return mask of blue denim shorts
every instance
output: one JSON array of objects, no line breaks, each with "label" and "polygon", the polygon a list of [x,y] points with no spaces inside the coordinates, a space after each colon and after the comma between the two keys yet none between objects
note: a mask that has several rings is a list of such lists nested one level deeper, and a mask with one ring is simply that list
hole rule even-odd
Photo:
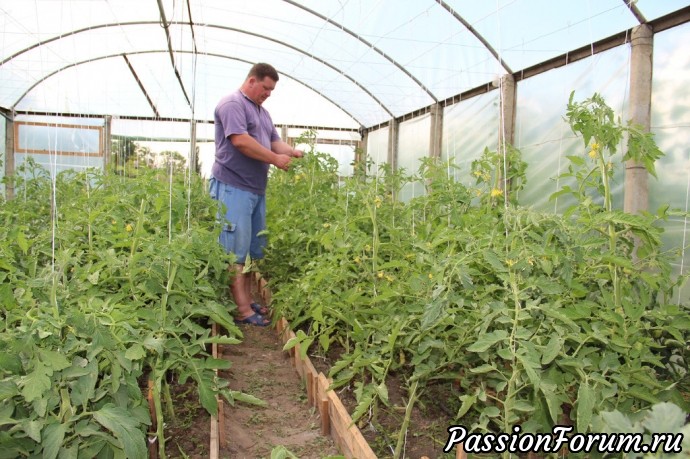
[{"label": "blue denim shorts", "polygon": [[256,194],[230,186],[211,177],[209,184],[209,192],[212,198],[219,201],[218,219],[222,225],[219,241],[226,251],[235,255],[237,264],[245,264],[248,256],[253,260],[263,258],[263,250],[266,244],[266,236],[260,233],[266,229],[266,209],[265,196]]}]

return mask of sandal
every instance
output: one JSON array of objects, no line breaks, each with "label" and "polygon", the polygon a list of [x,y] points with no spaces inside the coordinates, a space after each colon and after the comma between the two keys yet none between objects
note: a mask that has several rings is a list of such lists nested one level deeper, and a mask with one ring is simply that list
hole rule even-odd
[{"label": "sandal", "polygon": [[271,321],[260,314],[256,313],[244,319],[234,319],[235,324],[246,324],[263,327],[271,325]]},{"label": "sandal", "polygon": [[258,303],[254,302],[252,302],[250,306],[252,310],[256,313],[261,315],[266,316],[270,313],[270,310],[266,307],[263,306]]}]

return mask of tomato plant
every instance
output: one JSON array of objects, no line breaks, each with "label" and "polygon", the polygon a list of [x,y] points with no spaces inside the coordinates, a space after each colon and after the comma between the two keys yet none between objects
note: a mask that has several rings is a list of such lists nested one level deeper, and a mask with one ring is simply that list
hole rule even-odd
[{"label": "tomato plant", "polygon": [[[288,346],[301,342],[303,351],[326,353],[336,345],[338,358],[330,371],[334,387],[353,386],[358,403],[352,418],[375,423],[378,404],[389,404],[388,391],[392,374],[405,381],[409,395],[405,424],[412,406],[440,383],[459,386],[453,421],[480,431],[507,432],[518,423],[525,432],[547,432],[556,424],[573,424],[579,432],[590,431],[594,414],[606,410],[632,413],[666,400],[687,408],[687,344],[690,332],[687,306],[673,303],[672,293],[684,279],[671,276],[671,254],[661,249],[661,223],[668,213],[630,215],[614,208],[610,189],[620,142],[626,137],[629,151],[620,160],[634,158],[654,173],[653,163],[661,154],[650,135],[616,120],[604,101],[597,95],[578,104],[571,95],[566,116],[575,133],[583,137],[584,151],[570,151],[569,181],[554,197],[569,194],[576,202],[562,215],[539,212],[517,204],[508,193],[524,185],[525,164],[512,146],[504,154],[488,151],[471,166],[476,186],[470,189],[455,180],[454,165],[426,158],[415,175],[381,166],[374,175],[366,163],[358,165],[354,176],[338,180],[335,165],[326,156],[313,151],[288,172],[272,178],[269,190],[269,250],[261,270],[269,277],[275,306],[301,332]],[[424,184],[427,193],[403,203],[396,198],[403,187],[412,182]],[[401,428],[396,452],[406,431]]]},{"label": "tomato plant", "polygon": [[[164,421],[174,410],[166,396],[170,382],[194,380],[201,404],[212,414],[217,410],[216,394],[232,400],[243,395],[230,391],[213,370],[226,367],[230,362],[210,357],[210,343],[236,343],[241,336],[226,305],[221,304],[229,280],[227,266],[230,260],[217,242],[216,208],[201,179],[141,170],[136,177],[105,174],[95,171],[63,172],[53,180],[30,161],[16,175],[16,198],[2,203],[0,210],[2,241],[0,245],[0,311],[2,318],[0,340],[0,457],[147,457],[147,436],[158,439],[160,456],[165,457]],[[145,392],[150,380],[158,429],[150,432],[151,418]],[[228,329],[228,334],[210,337],[210,321]]]}]

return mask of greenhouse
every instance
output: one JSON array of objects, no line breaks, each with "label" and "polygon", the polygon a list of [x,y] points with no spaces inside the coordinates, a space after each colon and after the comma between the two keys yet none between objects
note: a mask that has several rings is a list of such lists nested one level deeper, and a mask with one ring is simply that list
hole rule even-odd
[{"label": "greenhouse", "polygon": [[[535,458],[690,457],[690,90],[690,0],[497,0],[493,2],[449,0],[0,0],[0,171],[0,316],[0,458],[180,458],[184,457]],[[224,148],[245,152],[219,122],[220,101],[240,90],[269,124],[268,156],[241,155],[265,166],[265,225],[251,236],[262,248],[241,256],[222,244],[236,225],[214,191],[216,185],[234,187],[217,174]],[[271,337],[278,356],[288,356],[305,390],[304,411],[321,419],[309,421],[331,442],[258,436],[245,451],[231,424],[255,434],[268,422],[266,392],[238,385],[239,372],[251,373],[261,356],[246,356],[254,341]],[[186,404],[197,404],[207,436],[197,442],[180,414]],[[280,78],[251,74],[256,63],[268,63]],[[258,102],[245,89],[256,81],[267,100]],[[251,416],[240,423],[242,406]]]}]

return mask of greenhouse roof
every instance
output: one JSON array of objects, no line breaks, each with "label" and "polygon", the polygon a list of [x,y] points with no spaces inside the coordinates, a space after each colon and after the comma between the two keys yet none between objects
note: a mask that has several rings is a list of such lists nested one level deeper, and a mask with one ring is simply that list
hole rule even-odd
[{"label": "greenhouse roof", "polygon": [[0,0],[0,106],[8,112],[35,114],[58,114],[211,121],[217,100],[239,86],[253,62],[271,62],[282,76],[275,92],[266,104],[276,123],[297,126],[330,126],[351,129],[375,126],[494,83],[505,74],[520,75],[541,65],[564,65],[578,51],[595,53],[597,45],[608,42],[625,43],[633,27],[649,22],[665,28],[688,20],[689,0],[584,0],[497,0],[491,3],[465,0],[113,0]]}]

